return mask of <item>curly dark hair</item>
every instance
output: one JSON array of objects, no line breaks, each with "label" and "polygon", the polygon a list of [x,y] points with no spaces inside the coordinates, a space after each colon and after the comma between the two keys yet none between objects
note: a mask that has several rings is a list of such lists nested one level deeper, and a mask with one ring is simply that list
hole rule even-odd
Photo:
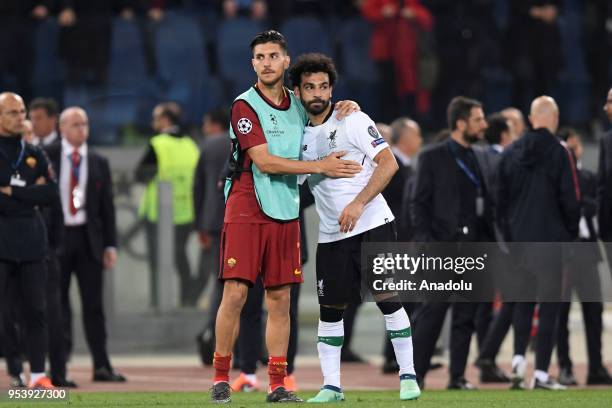
[{"label": "curly dark hair", "polygon": [[323,72],[328,74],[330,86],[334,86],[338,77],[337,71],[333,60],[329,57],[320,53],[308,53],[298,57],[293,65],[289,70],[289,75],[291,82],[294,87],[299,87],[301,84],[302,74],[307,73],[314,73]]}]

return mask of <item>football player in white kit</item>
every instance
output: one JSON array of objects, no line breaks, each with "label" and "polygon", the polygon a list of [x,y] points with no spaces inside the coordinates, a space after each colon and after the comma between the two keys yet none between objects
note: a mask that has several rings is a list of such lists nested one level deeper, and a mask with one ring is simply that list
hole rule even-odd
[{"label": "football player in white kit", "polygon": [[[299,97],[309,116],[309,122],[303,135],[302,160],[317,160],[334,152],[345,152],[343,158],[362,163],[362,171],[350,179],[339,179],[316,175],[304,176],[315,198],[316,208],[320,219],[316,263],[316,278],[320,312],[317,347],[324,379],[324,383],[318,395],[307,401],[314,403],[334,402],[344,400],[340,379],[340,358],[343,341],[343,313],[348,303],[360,299],[361,283],[361,243],[366,242],[390,242],[396,240],[394,217],[381,193],[399,167],[389,146],[376,129],[375,124],[364,112],[358,112],[339,120],[331,102],[332,92],[337,76],[333,61],[323,54],[307,54],[298,58],[290,72],[295,95]],[[379,298],[377,304],[384,316],[387,332],[392,342],[400,370],[400,400],[416,400],[420,395],[414,368],[410,321],[396,294],[391,292],[384,300]]]}]

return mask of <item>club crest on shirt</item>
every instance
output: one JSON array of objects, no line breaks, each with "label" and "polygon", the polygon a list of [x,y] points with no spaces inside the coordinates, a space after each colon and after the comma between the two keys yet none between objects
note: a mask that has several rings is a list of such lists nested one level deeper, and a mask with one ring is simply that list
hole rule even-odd
[{"label": "club crest on shirt", "polygon": [[25,161],[27,165],[31,168],[33,168],[36,166],[37,162],[36,158],[31,156],[28,156]]},{"label": "club crest on shirt", "polygon": [[323,279],[319,280],[317,280],[317,288],[318,296],[324,296],[324,286]]},{"label": "club crest on shirt", "polygon": [[237,124],[237,128],[240,133],[244,134],[248,134],[252,129],[252,122],[247,118],[242,118],[238,120]]},{"label": "club crest on shirt", "polygon": [[303,145],[302,151],[303,149],[303,151],[307,151],[307,145]]},{"label": "club crest on shirt", "polygon": [[380,138],[380,136],[376,128],[375,127],[370,125],[367,130],[370,136],[376,139]]},{"label": "club crest on shirt", "polygon": [[331,131],[328,137],[329,143],[329,147],[332,149],[337,148],[336,137],[337,130],[335,129],[332,131]]},{"label": "club crest on shirt", "polygon": [[227,260],[227,265],[231,268],[232,268],[237,264],[237,260],[236,259],[232,257]]}]

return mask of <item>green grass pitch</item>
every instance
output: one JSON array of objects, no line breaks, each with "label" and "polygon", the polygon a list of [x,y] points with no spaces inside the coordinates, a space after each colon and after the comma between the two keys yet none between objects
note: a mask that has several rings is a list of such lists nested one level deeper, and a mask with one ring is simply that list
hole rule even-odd
[{"label": "green grass pitch", "polygon": [[[583,408],[612,406],[612,389],[590,390],[573,390],[562,392],[538,391],[527,391],[523,392],[495,390],[465,392],[447,391],[426,391],[418,401],[400,401],[397,391],[349,391],[345,393],[347,400],[342,403],[324,405],[328,406],[373,408],[393,407],[397,408],[458,407],[478,407],[547,408],[578,407]],[[154,408],[163,407],[211,407],[220,405],[210,403],[208,392],[198,393],[184,392],[168,393],[135,392],[115,393],[105,393],[72,393],[68,401],[51,403],[47,402],[17,403],[4,400],[0,402],[0,408],[9,407],[85,407],[89,408],[102,407]],[[242,393],[232,395],[231,407],[262,407],[271,405],[265,403],[265,393]],[[315,392],[299,392],[300,396],[305,399],[315,395]]]}]

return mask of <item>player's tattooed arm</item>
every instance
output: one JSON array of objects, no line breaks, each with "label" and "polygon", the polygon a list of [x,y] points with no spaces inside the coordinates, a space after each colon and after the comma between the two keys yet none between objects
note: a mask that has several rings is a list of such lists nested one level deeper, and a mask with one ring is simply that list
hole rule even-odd
[{"label": "player's tattooed arm", "polygon": [[369,181],[360,193],[356,196],[354,200],[345,207],[339,218],[340,231],[346,233],[352,231],[361,215],[366,204],[383,191],[399,168],[394,156],[390,148],[386,148],[378,153],[373,160],[377,163],[377,167],[375,168]]},{"label": "player's tattooed arm", "polygon": [[248,153],[254,163],[261,172],[267,174],[323,174],[329,177],[341,178],[342,177],[351,177],[360,172],[362,168],[360,164],[356,162],[347,160],[342,160],[341,157],[347,153],[343,151],[333,153],[321,160],[313,161],[302,161],[286,159],[269,153],[267,144],[261,144],[248,149]]}]

